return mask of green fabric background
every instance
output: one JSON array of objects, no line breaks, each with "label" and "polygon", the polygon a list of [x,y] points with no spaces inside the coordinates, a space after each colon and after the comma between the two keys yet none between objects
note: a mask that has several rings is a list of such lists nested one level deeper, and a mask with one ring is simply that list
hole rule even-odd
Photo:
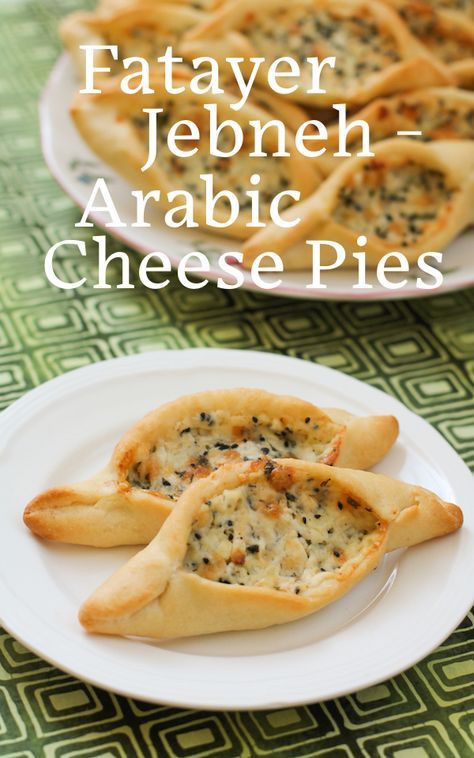
[{"label": "green fabric background", "polygon": [[[134,270],[135,291],[98,291],[86,286],[74,292],[61,292],[49,285],[43,273],[43,254],[54,241],[70,237],[79,212],[51,179],[41,156],[37,118],[37,98],[60,48],[56,30],[58,17],[80,6],[76,0],[1,0],[0,137],[0,406],[4,408],[29,389],[61,373],[100,360],[141,351],[200,346],[255,349],[283,353],[328,365],[387,391],[433,424],[469,464],[474,463],[474,373],[473,290],[407,302],[336,304],[291,301],[243,291],[223,292],[211,285],[199,292],[186,291],[176,283],[157,293],[142,288]],[[83,684],[35,657],[5,633],[0,634],[0,756],[87,756],[292,756],[382,756],[388,758],[474,756],[474,620],[472,614],[439,649],[413,669],[383,684],[348,697],[318,705],[270,712],[226,714],[185,711],[128,700]],[[81,274],[94,278],[94,262],[91,257],[81,260]]]}]

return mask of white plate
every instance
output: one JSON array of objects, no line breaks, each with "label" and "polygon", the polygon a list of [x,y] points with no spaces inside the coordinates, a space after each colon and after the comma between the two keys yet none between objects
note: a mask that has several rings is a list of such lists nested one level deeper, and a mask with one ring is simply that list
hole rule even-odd
[{"label": "white plate", "polygon": [[[319,701],[348,693],[384,680],[412,665],[440,644],[463,618],[471,606],[474,568],[473,516],[470,473],[451,447],[427,424],[388,395],[333,370],[295,359],[247,351],[187,350],[143,354],[100,363],[68,373],[33,390],[0,415],[0,473],[3,495],[2,528],[0,532],[0,602],[3,625],[28,647],[63,670],[102,687],[140,699],[186,707],[221,709],[271,708]],[[344,407],[358,414],[395,413],[401,424],[400,439],[378,470],[430,488],[444,498],[463,505],[466,525],[459,533],[386,557],[381,566],[346,596],[325,609],[301,621],[260,631],[214,635],[162,644],[87,635],[76,620],[78,606],[94,588],[135,551],[129,548],[102,550],[42,542],[31,535],[21,521],[23,505],[42,489],[90,475],[106,462],[116,441],[129,425],[154,406],[191,391],[251,385],[277,392],[294,394],[318,404]]]},{"label": "white plate", "polygon": [[[42,96],[40,111],[41,132],[44,157],[52,174],[64,190],[82,210],[86,207],[92,187],[99,175],[106,178],[121,219],[127,223],[127,228],[107,229],[109,233],[144,255],[154,251],[166,252],[175,268],[186,253],[197,250],[207,254],[212,268],[206,278],[215,280],[222,275],[216,264],[220,253],[240,250],[240,241],[193,230],[172,230],[167,227],[158,211],[152,216],[152,227],[144,229],[129,227],[134,221],[135,210],[130,192],[132,188],[94,154],[81,138],[70,117],[68,109],[70,102],[79,89],[70,58],[64,54],[54,67]],[[305,286],[311,282],[310,272],[288,272],[281,275],[282,284],[269,294],[318,299],[351,300],[389,299],[426,296],[466,287],[474,283],[474,258],[472,254],[474,231],[470,230],[450,245],[446,252],[443,266],[444,278],[443,284],[435,290],[416,289],[416,270],[408,275],[409,283],[401,290],[389,290],[380,285],[373,273],[367,274],[367,282],[373,286],[372,290],[354,290],[355,274],[349,271],[327,272],[324,282],[328,284],[328,290],[308,290]],[[97,226],[103,228],[110,219],[107,213],[95,212],[89,215]],[[244,286],[249,289],[258,289],[246,272]]]}]

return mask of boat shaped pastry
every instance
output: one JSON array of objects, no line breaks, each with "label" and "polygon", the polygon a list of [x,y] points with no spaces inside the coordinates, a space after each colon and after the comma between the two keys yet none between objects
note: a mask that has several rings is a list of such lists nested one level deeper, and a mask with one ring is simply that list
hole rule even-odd
[{"label": "boat shaped pastry", "polygon": [[94,65],[99,68],[109,68],[111,72],[98,72],[93,76],[97,83],[103,78],[133,72],[133,67],[125,70],[122,62],[124,58],[137,56],[146,59],[152,67],[157,67],[156,58],[164,54],[168,46],[175,47],[183,34],[202,20],[204,16],[189,5],[164,1],[141,0],[117,9],[110,8],[92,12],[76,12],[66,17],[61,23],[60,32],[64,44],[70,53],[76,66],[79,75],[83,80],[85,60],[81,45],[118,45],[119,58],[115,61],[108,50],[95,51]]},{"label": "boat shaped pastry", "polygon": [[[247,226],[252,220],[251,204],[247,192],[255,189],[249,179],[254,173],[260,176],[258,187],[260,202],[259,206],[262,222],[269,218],[270,205],[277,194],[291,190],[300,192],[302,198],[307,197],[320,183],[322,177],[313,160],[309,161],[297,151],[291,126],[287,126],[286,141],[288,157],[250,157],[253,147],[253,133],[248,122],[255,120],[265,124],[274,116],[260,105],[254,105],[250,100],[237,111],[231,108],[240,98],[230,94],[212,95],[212,102],[216,105],[219,122],[229,118],[241,125],[244,139],[243,147],[232,157],[215,157],[210,154],[210,113],[204,108],[208,99],[188,90],[177,95],[166,94],[164,80],[157,75],[150,84],[153,95],[138,93],[131,96],[122,92],[118,83],[110,80],[103,84],[101,95],[76,95],[71,108],[71,114],[83,138],[99,157],[111,166],[136,189],[161,191],[160,205],[163,211],[173,212],[173,223],[184,222],[183,199],[167,195],[185,189],[193,199],[193,221],[212,232],[242,238],[249,237],[253,230]],[[231,190],[239,201],[240,212],[234,222],[222,228],[206,225],[206,187],[200,175],[212,175],[214,196],[222,190]],[[186,150],[198,149],[192,157],[177,157],[168,149],[167,136],[170,125],[183,120],[191,121],[199,127],[200,139],[186,141]],[[163,113],[158,116],[157,139],[157,159],[145,172],[140,169],[148,163],[149,117],[143,108],[163,108]],[[214,216],[217,223],[225,225],[230,218],[227,197],[220,197],[215,201]],[[271,155],[278,150],[278,133],[268,128],[262,138],[263,149]],[[282,103],[278,116],[284,123],[288,109],[290,123],[294,123],[293,109]],[[230,150],[224,131],[217,143],[221,150]],[[282,209],[294,202],[286,193],[279,202]]]},{"label": "boat shaped pastry", "polygon": [[391,416],[355,417],[341,410],[323,411],[310,403],[291,397],[276,395],[260,390],[236,389],[197,393],[166,404],[146,416],[126,433],[117,446],[107,468],[88,481],[75,485],[51,489],[36,497],[25,509],[24,520],[28,527],[39,536],[54,540],[102,547],[129,544],[145,544],[153,538],[172,509],[177,499],[194,480],[207,476],[220,466],[230,462],[268,457],[292,457],[357,468],[368,468],[380,460],[393,445],[398,433],[397,420]]},{"label": "boat shaped pastry", "polygon": [[[441,251],[473,221],[474,159],[473,142],[468,140],[442,140],[425,143],[399,137],[372,145],[375,158],[354,157],[346,160],[337,167],[311,197],[285,212],[286,220],[300,218],[300,222],[291,229],[282,229],[271,223],[244,243],[244,265],[250,267],[258,253],[269,250],[284,254],[285,270],[311,268],[311,247],[306,240],[328,240],[341,244],[348,254],[343,265],[357,265],[350,252],[364,250],[367,266],[374,267],[387,252],[401,251],[411,263],[415,261],[422,252]],[[322,263],[333,263],[335,256],[334,249],[322,247]],[[366,244],[358,248],[357,241],[360,235],[368,237]]]},{"label": "boat shaped pastry", "polygon": [[[352,122],[361,120],[366,121],[370,128],[371,142],[376,142],[397,136],[397,131],[422,131],[417,139],[424,141],[457,139],[474,140],[474,93],[462,89],[445,87],[447,88],[428,88],[377,99],[359,111],[348,117],[348,127]],[[336,157],[332,154],[338,150],[339,140],[339,129],[337,125],[328,128],[327,152],[316,159],[318,167],[326,175],[339,166],[344,159]],[[360,148],[360,129],[354,128],[349,132],[347,140],[347,151],[355,155]]]},{"label": "boat shaped pastry", "polygon": [[[318,107],[330,106],[337,101],[351,105],[362,105],[379,96],[416,87],[444,85],[454,83],[454,78],[448,67],[441,63],[412,35],[407,26],[395,11],[377,0],[299,0],[289,3],[285,0],[241,0],[237,3],[227,3],[184,36],[179,50],[188,58],[206,54],[210,50],[223,67],[227,56],[262,57],[266,60],[260,67],[256,78],[266,82],[270,65],[278,57],[290,56],[300,63],[301,69],[300,87],[285,97]],[[336,56],[336,69],[324,66],[320,83],[326,94],[312,94],[306,91],[312,88],[312,77],[307,58],[315,56],[320,59]]]},{"label": "boat shaped pastry", "polygon": [[462,525],[462,513],[458,507],[444,502],[431,492],[374,474],[331,468],[321,464],[290,460],[269,460],[224,467],[186,490],[164,527],[151,543],[108,579],[81,607],[79,617],[86,630],[108,634],[148,636],[162,639],[234,630],[257,629],[294,620],[314,612],[345,594],[379,564],[387,551],[412,545],[454,531]]}]

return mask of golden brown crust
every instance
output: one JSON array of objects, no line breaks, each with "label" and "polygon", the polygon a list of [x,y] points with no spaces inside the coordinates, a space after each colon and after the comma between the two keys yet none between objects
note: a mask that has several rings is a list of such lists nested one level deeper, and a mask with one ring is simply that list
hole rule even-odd
[{"label": "golden brown crust", "polygon": [[462,523],[462,513],[458,507],[444,502],[422,488],[408,485],[374,474],[330,468],[321,464],[290,460],[274,462],[277,467],[287,471],[292,482],[298,484],[331,481],[330,485],[371,510],[377,520],[367,541],[363,542],[356,558],[343,563],[338,570],[314,574],[301,594],[265,586],[225,584],[207,579],[189,570],[184,563],[194,522],[204,503],[213,503],[216,496],[250,483],[256,490],[268,482],[264,462],[224,467],[188,489],[161,531],[150,544],[105,582],[81,607],[79,618],[87,630],[107,634],[140,635],[164,638],[242,629],[256,629],[293,620],[313,612],[343,595],[377,565],[386,550],[411,545],[458,529]]},{"label": "golden brown crust", "polygon": [[[417,87],[454,84],[455,80],[448,67],[439,62],[410,32],[407,26],[395,11],[377,0],[302,0],[290,5],[284,0],[260,0],[257,6],[253,0],[240,0],[240,3],[227,3],[185,36],[180,47],[183,54],[189,58],[205,54],[212,43],[213,56],[222,64],[229,55],[236,55],[246,57],[258,56],[265,57],[257,42],[253,43],[250,34],[263,19],[270,18],[274,24],[278,13],[301,8],[303,18],[317,19],[320,14],[328,13],[341,19],[354,18],[370,22],[372,31],[369,37],[373,37],[375,27],[390,38],[397,59],[376,69],[372,75],[363,79],[357,75],[349,81],[335,81],[327,90],[326,94],[310,94],[304,91],[310,87],[310,76],[303,71],[302,82],[305,86],[288,95],[288,98],[314,105],[316,100],[319,106],[331,105],[335,102],[345,102],[352,105],[360,105],[382,95]],[[335,53],[330,43],[321,35],[315,37],[312,56],[316,48],[321,58]],[[287,45],[273,42],[270,47],[275,57],[288,55]],[[271,61],[265,61],[259,72],[260,81],[265,81]],[[339,55],[339,66],[351,56],[353,48],[349,42],[343,56]],[[370,47],[364,57],[366,63],[370,61]]]},{"label": "golden brown crust", "polygon": [[[375,267],[384,254],[400,248],[410,262],[414,262],[421,252],[442,250],[473,221],[472,196],[474,181],[472,141],[465,140],[439,141],[423,143],[400,137],[372,145],[375,158],[352,157],[338,166],[312,196],[305,201],[296,204],[282,215],[287,219],[301,218],[296,226],[284,230],[271,223],[243,244],[244,265],[249,268],[258,254],[270,250],[284,254],[285,269],[311,269],[311,249],[306,240],[328,240],[340,243],[348,253],[344,265],[348,267],[356,265],[356,260],[351,256],[352,251],[365,250],[367,266]],[[340,194],[354,187],[356,178],[367,167],[376,172],[384,172],[383,186],[388,186],[391,171],[399,166],[419,166],[425,178],[431,172],[442,178],[446,189],[439,193],[438,208],[431,199],[427,207],[436,211],[434,218],[422,227],[415,240],[408,242],[407,226],[398,231],[394,240],[388,236],[383,238],[374,233],[374,218],[367,220],[366,229],[360,225],[365,219],[365,213],[376,213],[374,202],[351,211],[355,225],[343,224],[334,218],[335,211],[346,206],[340,202]],[[367,244],[362,248],[357,247],[357,239],[362,233],[368,237]],[[328,262],[335,260],[332,249],[328,255]]]},{"label": "golden brown crust", "polygon": [[99,547],[107,547],[126,544],[145,544],[153,538],[173,508],[174,501],[166,494],[170,489],[162,486],[161,491],[150,491],[129,483],[138,460],[145,465],[157,440],[168,440],[169,447],[200,413],[223,413],[227,426],[222,430],[228,437],[230,428],[234,432],[251,418],[264,414],[271,419],[280,419],[282,426],[298,423],[304,430],[306,417],[316,425],[313,453],[314,458],[335,465],[370,467],[380,460],[393,445],[398,434],[398,422],[391,416],[354,417],[346,412],[331,410],[327,414],[313,405],[297,398],[276,395],[260,390],[238,389],[197,393],[166,404],[148,414],[125,434],[118,444],[108,467],[90,480],[76,485],[49,490],[33,499],[25,509],[24,521],[33,532],[44,538]]}]

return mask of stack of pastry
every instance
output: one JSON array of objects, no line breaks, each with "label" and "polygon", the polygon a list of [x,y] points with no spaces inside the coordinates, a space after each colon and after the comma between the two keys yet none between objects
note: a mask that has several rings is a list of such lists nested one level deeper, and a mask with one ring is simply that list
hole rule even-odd
[{"label": "stack of pastry", "polygon": [[84,483],[47,490],[33,500],[25,510],[24,521],[35,534],[46,539],[105,548],[121,545],[146,545],[86,600],[78,617],[87,630],[102,633],[167,638],[224,631],[261,628],[298,619],[341,597],[378,565],[385,553],[453,532],[462,525],[462,511],[425,489],[365,471],[388,453],[398,436],[398,421],[392,416],[356,417],[340,409],[323,410],[306,401],[257,390],[239,389],[204,392],[182,398],[151,412],[122,437],[106,469]]},{"label": "stack of pastry", "polygon": [[[243,239],[244,265],[249,266],[260,251],[273,250],[283,256],[286,270],[310,268],[310,248],[303,243],[308,239],[329,239],[354,251],[359,235],[367,236],[367,265],[374,266],[388,251],[399,250],[413,263],[422,251],[442,250],[473,221],[474,159],[474,79],[474,8],[471,0],[294,0],[238,0],[102,0],[94,12],[74,14],[63,21],[62,36],[76,63],[79,76],[83,75],[81,44],[118,44],[120,57],[143,56],[153,63],[169,45],[183,58],[182,77],[186,81],[192,59],[209,54],[224,66],[226,57],[266,58],[246,106],[232,115],[243,122],[258,118],[263,124],[276,116],[292,131],[309,119],[334,117],[333,103],[347,103],[351,120],[365,119],[371,128],[373,158],[357,157],[357,129],[350,133],[354,149],[353,157],[332,157],[338,146],[338,128],[330,127],[325,154],[309,160],[290,149],[290,158],[249,159],[244,147],[234,158],[207,160],[205,169],[221,177],[221,184],[242,193],[252,173],[262,173],[265,228],[255,231],[248,227],[246,212],[226,232]],[[164,160],[145,173],[140,170],[147,141],[142,108],[164,104],[157,96],[129,97],[119,87],[120,59],[103,78],[102,95],[78,95],[71,110],[81,133],[97,154],[137,188],[189,189],[200,200],[196,177],[203,171],[204,149],[195,158]],[[311,95],[301,89],[282,96],[270,91],[264,73],[273,59],[289,55],[302,63],[310,56],[336,56],[336,69],[325,68],[321,79],[325,94]],[[284,186],[300,191],[300,201],[286,207],[283,220],[302,219],[297,225],[283,229],[269,220],[269,201]],[[174,121],[190,115],[199,119],[199,103],[187,93],[166,97],[167,112]],[[229,109],[233,95],[228,92],[218,98],[220,107]],[[396,136],[399,131],[422,131],[417,137]],[[104,51],[104,64],[110,66],[110,56]],[[199,224],[205,214],[197,212]]]}]

